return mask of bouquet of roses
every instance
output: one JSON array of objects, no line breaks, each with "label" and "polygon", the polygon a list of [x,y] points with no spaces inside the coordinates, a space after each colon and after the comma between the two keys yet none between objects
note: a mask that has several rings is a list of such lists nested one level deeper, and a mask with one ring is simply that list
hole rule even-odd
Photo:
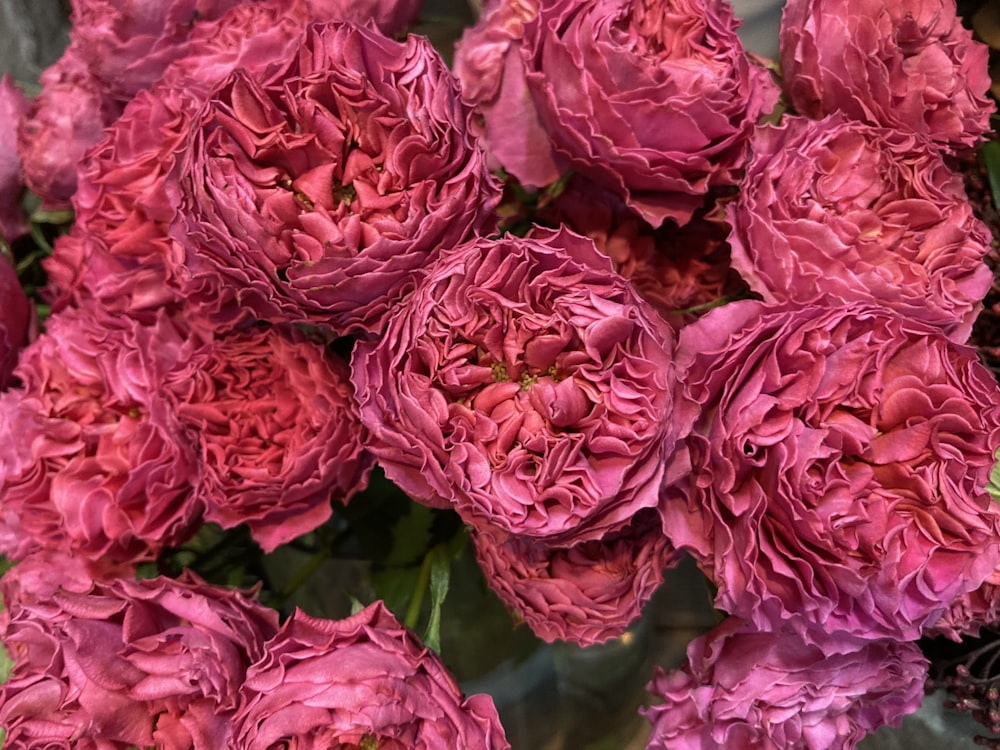
[{"label": "bouquet of roses", "polygon": [[[27,295],[11,264],[0,263],[0,553],[7,558],[0,637],[14,665],[0,692],[0,719],[9,748],[509,748],[491,697],[464,695],[436,651],[450,563],[466,538],[491,590],[538,637],[590,646],[618,637],[638,618],[670,567],[689,554],[712,583],[722,624],[691,644],[683,668],[652,675],[649,748],[844,748],[919,707],[929,666],[916,641],[935,634],[958,640],[1000,619],[1000,511],[987,488],[1000,446],[1000,388],[966,341],[990,283],[990,231],[974,213],[953,162],[989,133],[987,50],[961,26],[953,1],[789,0],[782,22],[780,71],[744,51],[726,0],[492,0],[458,43],[451,67],[425,37],[403,34],[420,9],[410,0],[166,0],[74,0],[70,44],[31,102],[6,78],[0,85],[0,235],[26,274],[47,242],[38,219],[66,220]],[[211,582],[180,552],[208,528],[249,536],[260,551],[353,533],[349,520],[366,515],[380,536],[408,546],[371,491],[385,477],[427,514],[418,583],[433,593],[424,641],[413,633],[423,590],[413,591],[404,617],[379,601],[361,601],[341,620],[287,610],[241,570]]]}]

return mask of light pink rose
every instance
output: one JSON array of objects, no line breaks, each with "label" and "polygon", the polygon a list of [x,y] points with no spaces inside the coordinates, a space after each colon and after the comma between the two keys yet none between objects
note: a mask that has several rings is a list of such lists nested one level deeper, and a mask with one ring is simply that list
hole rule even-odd
[{"label": "light pink rose", "polygon": [[205,344],[171,374],[165,386],[175,406],[179,421],[189,429],[199,447],[202,469],[198,492],[205,504],[205,519],[229,529],[245,523],[254,538],[266,552],[323,524],[331,514],[331,500],[345,502],[366,484],[373,461],[363,447],[365,439],[353,398],[348,366],[320,342],[310,340],[293,329],[269,328],[233,333]]},{"label": "light pink rose", "polygon": [[29,107],[29,102],[22,90],[14,84],[13,80],[7,73],[0,77],[0,238],[9,244],[27,233],[29,227],[24,210],[21,205],[21,197],[24,190],[24,180],[18,153],[16,133],[21,118]]},{"label": "light pink rose", "polygon": [[362,420],[372,435],[371,448],[387,475],[414,499],[432,506],[453,506],[467,523],[565,546],[595,539],[627,526],[639,509],[657,507],[664,456],[672,447],[672,332],[588,240],[565,230],[525,239],[478,240],[444,253],[403,306],[397,309],[381,339],[357,342],[351,364]]},{"label": "light pink rose", "polygon": [[265,656],[250,669],[242,689],[241,707],[234,720],[234,737],[229,750],[275,750],[288,747],[378,748],[382,750],[509,750],[492,698],[484,694],[465,698],[437,655],[428,649],[380,603],[376,603],[341,621],[321,620],[297,611],[266,646]]},{"label": "light pink rose", "polygon": [[902,717],[918,709],[923,698],[928,663],[916,644],[885,639],[869,640],[828,636],[811,645],[789,631],[758,631],[731,617],[709,633],[694,640],[688,647],[686,665],[668,673],[658,668],[648,690],[660,701],[642,712],[653,724],[648,750],[787,750],[852,750],[865,735],[883,726],[899,726]]},{"label": "light pink rose", "polygon": [[779,93],[768,72],[750,62],[735,31],[738,25],[728,4],[714,0],[656,0],[634,3],[623,0],[542,0],[536,3],[503,0],[488,7],[477,27],[466,34],[456,52],[456,66],[466,93],[483,113],[489,150],[500,164],[526,186],[542,187],[570,169],[620,194],[627,205],[656,227],[669,218],[685,224],[715,186],[735,184],[745,158],[746,142],[758,117],[769,112]]},{"label": "light pink rose", "polygon": [[0,690],[0,722],[7,730],[7,742],[10,747],[123,748],[153,746],[167,750],[217,750],[225,745],[231,734],[230,719],[235,712],[248,666],[262,657],[264,643],[278,631],[277,614],[238,590],[209,585],[189,574],[180,580],[158,579],[96,583],[82,591],[58,589],[49,597],[17,600],[11,609],[1,638],[14,663],[12,675]]},{"label": "light pink rose", "polygon": [[471,110],[461,101],[454,78],[428,40],[411,35],[404,44],[385,38],[373,29],[342,23],[312,27],[298,53],[288,58],[270,81],[259,81],[239,70],[226,80],[197,114],[198,127],[188,142],[179,184],[184,200],[170,235],[187,250],[179,272],[189,276],[185,294],[221,325],[233,324],[251,314],[262,320],[311,322],[337,330],[379,330],[387,314],[441,247],[449,247],[494,226],[493,209],[499,199],[499,184],[487,171],[483,154],[470,129]]},{"label": "light pink rose", "polygon": [[536,635],[548,642],[560,640],[588,646],[621,636],[638,617],[664,578],[664,570],[678,560],[663,533],[655,511],[647,509],[638,513],[629,526],[602,539],[582,542],[567,548],[556,548],[530,538],[507,536],[484,529],[472,531],[477,558],[489,585],[516,617],[526,623]]},{"label": "light pink rose", "polygon": [[110,98],[71,46],[56,63],[44,71],[40,79],[42,90],[21,118],[17,132],[18,149],[25,184],[42,199],[46,207],[52,209],[68,209],[77,184],[77,169],[88,149],[98,141],[104,128],[120,111],[120,106]]},{"label": "light pink rose", "polygon": [[13,372],[17,364],[20,351],[26,343],[32,327],[33,313],[31,304],[27,298],[18,278],[13,264],[0,254],[0,390],[11,384]]},{"label": "light pink rose", "polygon": [[950,169],[936,150],[914,134],[865,125],[835,115],[819,120],[786,116],[780,127],[765,126],[756,133],[752,157],[736,200],[728,205],[733,266],[765,300],[836,306],[858,302],[879,303],[908,318],[937,326],[960,343],[966,341],[993,276],[985,261],[992,238],[988,227],[975,216],[964,189],[961,176]]},{"label": "light pink rose", "polygon": [[816,119],[838,111],[850,118],[893,129],[918,134],[949,150],[980,144],[990,129],[989,119],[996,106],[989,97],[988,46],[972,39],[972,34],[957,17],[955,0],[789,0],[783,11],[780,33],[782,72],[786,93],[797,112]]},{"label": "light pink rose", "polygon": [[63,311],[47,319],[46,332],[24,350],[16,374],[24,386],[0,394],[0,442],[7,447],[0,458],[0,552],[15,560],[38,548],[57,549],[92,558],[107,557],[112,561],[129,562],[153,558],[159,549],[186,540],[200,521],[202,508],[192,495],[201,471],[189,437],[173,413],[161,386],[168,370],[188,355],[181,331],[163,316],[149,327],[92,307]]},{"label": "light pink rose", "polygon": [[1000,562],[1000,510],[985,489],[1000,441],[1000,389],[973,349],[952,342],[935,329],[875,307],[771,307],[747,300],[720,307],[681,331],[676,361],[687,398],[701,407],[693,429],[672,457],[671,476],[679,477],[664,489],[664,528],[675,547],[690,550],[717,587],[716,607],[767,629],[789,625],[803,631],[811,626],[873,638],[916,639],[962,595],[979,588]]}]

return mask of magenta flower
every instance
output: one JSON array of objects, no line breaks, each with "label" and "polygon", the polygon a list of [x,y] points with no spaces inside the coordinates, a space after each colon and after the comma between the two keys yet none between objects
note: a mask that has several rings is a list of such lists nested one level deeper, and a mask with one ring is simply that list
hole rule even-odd
[{"label": "magenta flower", "polygon": [[922,136],[949,150],[980,144],[990,129],[989,119],[996,106],[987,95],[990,85],[987,45],[972,39],[972,32],[962,25],[953,0],[918,2],[911,0],[791,0],[784,6],[780,34],[781,58],[785,90],[794,108],[801,114],[817,119],[837,111],[852,119]]},{"label": "magenta flower", "polygon": [[621,636],[638,617],[664,578],[663,571],[678,560],[668,542],[653,511],[648,509],[640,512],[629,526],[602,539],[581,542],[568,548],[553,547],[527,537],[506,536],[487,530],[473,530],[472,536],[478,560],[489,585],[510,610],[538,636],[548,642],[560,640],[588,646]]},{"label": "magenta flower", "polygon": [[184,202],[170,235],[186,249],[183,272],[188,275],[187,294],[219,323],[229,324],[251,315],[270,321],[306,321],[338,330],[379,330],[392,307],[441,247],[451,247],[492,226],[499,190],[472,135],[471,112],[459,96],[457,84],[439,55],[425,39],[412,36],[401,44],[369,28],[343,23],[312,27],[298,52],[285,60],[272,79],[263,82],[237,70],[209,99],[198,114],[178,183]]},{"label": "magenta flower", "polygon": [[717,607],[765,629],[820,627],[868,638],[915,639],[947,611],[955,599],[979,587],[1000,562],[1000,512],[985,488],[1000,442],[1000,394],[994,376],[979,362],[976,351],[956,344],[932,328],[869,306],[774,308],[748,300],[719,308],[681,331],[677,360],[684,391],[701,409],[691,433],[673,457],[673,474],[681,479],[664,490],[664,528],[676,548],[689,549],[718,588]]},{"label": "magenta flower", "polygon": [[173,413],[161,386],[168,371],[189,355],[180,330],[163,316],[149,327],[92,307],[66,310],[47,319],[46,332],[24,350],[16,373],[24,385],[0,395],[0,440],[9,448],[0,455],[0,552],[15,560],[39,548],[57,549],[92,558],[107,557],[120,563],[154,558],[159,549],[185,540],[200,522],[202,509],[192,494],[199,479],[199,465],[188,435]]},{"label": "magenta flower", "polygon": [[466,92],[484,114],[488,145],[495,159],[524,184],[542,187],[570,169],[621,195],[629,206],[656,227],[668,218],[686,224],[713,186],[735,184],[745,157],[746,143],[759,116],[770,111],[778,92],[767,71],[750,62],[735,31],[738,25],[728,4],[711,0],[653,0],[649,2],[557,0],[500,0],[487,8],[478,26],[466,34],[458,48],[456,67]]},{"label": "magenta flower", "polygon": [[13,372],[17,364],[20,351],[27,342],[33,319],[32,307],[18,279],[14,266],[4,257],[0,255],[0,391],[11,383]]},{"label": "magenta flower", "polygon": [[916,135],[865,125],[835,115],[819,120],[787,116],[780,127],[765,126],[755,135],[753,154],[736,200],[729,204],[733,266],[765,300],[836,306],[859,302],[879,303],[910,319],[938,326],[959,343],[965,342],[993,277],[984,260],[991,242],[990,230],[973,213],[960,176],[951,170],[937,151]]},{"label": "magenta flower", "polygon": [[660,701],[642,712],[654,725],[647,750],[712,750],[723,747],[734,750],[783,750],[790,747],[805,750],[852,750],[865,735],[883,726],[898,726],[902,717],[918,709],[923,698],[928,663],[916,644],[885,639],[869,640],[820,635],[819,643],[807,643],[791,631],[758,631],[731,617],[709,633],[694,640],[688,647],[686,665],[668,673],[659,668],[648,689]]},{"label": "magenta flower", "polygon": [[229,528],[244,524],[266,552],[317,527],[331,516],[331,500],[344,502],[365,486],[373,461],[363,448],[364,437],[350,383],[348,366],[321,344],[293,331],[270,328],[230,334],[205,344],[171,374],[166,385],[180,421],[188,429],[199,448],[202,468],[198,494],[205,504],[205,519]]},{"label": "magenta flower", "polygon": [[478,240],[444,253],[403,306],[397,309],[381,339],[357,343],[352,361],[353,378],[364,424],[372,435],[372,449],[387,475],[416,500],[433,506],[453,506],[467,523],[565,546],[602,537],[629,524],[639,509],[657,507],[664,457],[672,447],[672,332],[624,279],[614,273],[590,240],[564,230],[527,239]]},{"label": "magenta flower", "polygon": [[93,584],[87,591],[58,590],[48,598],[21,597],[9,613],[1,639],[14,661],[13,673],[0,690],[0,719],[11,747],[76,747],[122,750],[129,746],[155,747],[167,750],[215,750],[227,746],[232,720],[249,665],[262,657],[264,643],[277,632],[277,614],[237,590],[211,586],[189,574],[180,580],[156,579]]},{"label": "magenta flower", "polygon": [[379,602],[341,621],[319,620],[298,610],[267,645],[265,656],[250,669],[241,692],[241,707],[234,720],[233,750],[276,750],[287,747],[375,747],[387,750],[508,750],[508,745],[491,697],[484,694],[465,697],[436,654],[427,649]]}]

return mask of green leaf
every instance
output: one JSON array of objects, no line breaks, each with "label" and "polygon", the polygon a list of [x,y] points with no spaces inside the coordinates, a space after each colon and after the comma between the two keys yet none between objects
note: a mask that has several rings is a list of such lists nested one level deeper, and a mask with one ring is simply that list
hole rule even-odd
[{"label": "green leaf", "polygon": [[994,206],[1000,211],[1000,141],[993,140],[983,145],[980,150],[987,172],[993,199]]},{"label": "green leaf", "polygon": [[428,549],[431,538],[431,528],[435,518],[435,514],[433,510],[417,503],[411,503],[409,509],[397,522],[392,531],[393,539],[392,549],[386,560],[387,566],[404,566],[415,562],[421,559]]},{"label": "green leaf", "polygon": [[377,597],[383,601],[388,609],[394,613],[400,621],[404,620],[406,610],[418,582],[420,570],[418,565],[405,568],[396,568],[376,570],[372,572],[372,581]]},{"label": "green leaf", "polygon": [[436,652],[440,652],[440,632],[442,607],[449,588],[452,559],[449,548],[444,545],[439,545],[432,550],[430,554],[431,563],[430,578],[431,610],[426,630],[423,639],[425,644]]},{"label": "green leaf", "polygon": [[987,491],[996,502],[1000,503],[1000,448],[995,455],[997,461],[994,465],[990,473],[988,482],[986,488]]}]

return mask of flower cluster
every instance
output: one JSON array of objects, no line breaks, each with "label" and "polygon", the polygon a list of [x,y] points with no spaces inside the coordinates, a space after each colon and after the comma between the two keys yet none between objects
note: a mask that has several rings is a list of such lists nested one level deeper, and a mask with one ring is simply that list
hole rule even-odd
[{"label": "flower cluster", "polygon": [[106,748],[155,747],[171,750],[205,750],[288,747],[288,743],[315,742],[354,747],[473,748],[477,750],[509,749],[492,702],[485,694],[464,698],[441,662],[377,602],[343,621],[319,620],[298,612],[279,627],[277,612],[258,603],[250,593],[208,584],[196,577],[81,582],[46,562],[21,564],[4,581],[5,643],[16,659],[14,671],[0,692],[0,716],[11,747],[85,746]]},{"label": "flower cluster", "polygon": [[[990,112],[983,48],[958,26],[953,0],[893,0],[873,14],[862,0],[792,0],[782,20],[783,80],[742,48],[732,7],[722,0],[492,0],[458,42],[453,70],[424,36],[396,36],[418,12],[412,1],[275,0],[132,3],[116,0],[74,0],[71,42],[31,103],[5,78],[0,87],[0,227],[5,251],[26,240],[25,186],[48,212],[71,206],[74,216],[44,262],[49,313],[40,327],[13,265],[0,257],[0,551],[15,566],[4,577],[0,637],[15,665],[0,695],[0,718],[9,746],[219,748],[340,747],[499,750],[509,746],[491,698],[464,695],[443,661],[380,601],[355,601],[354,615],[330,620],[275,605],[261,593],[171,569],[179,547],[214,529],[244,533],[261,552],[343,538],[366,545],[350,518],[380,513],[368,484],[375,468],[411,499],[410,511],[436,545],[418,551],[419,533],[399,545],[423,561],[433,623],[448,585],[437,565],[456,537],[467,539],[488,587],[539,639],[590,646],[619,637],[636,621],[671,567],[688,554],[708,577],[725,621],[692,644],[684,667],[653,676],[649,748],[847,748],[918,707],[929,666],[916,641],[938,633],[957,640],[995,619],[1000,565],[1000,511],[987,488],[1000,448],[1000,386],[966,343],[990,281],[988,228],[975,215],[949,159],[983,140]],[[393,540],[394,520],[379,516],[374,537]],[[793,111],[773,111],[782,89]],[[418,617],[423,590],[408,603]]]}]

